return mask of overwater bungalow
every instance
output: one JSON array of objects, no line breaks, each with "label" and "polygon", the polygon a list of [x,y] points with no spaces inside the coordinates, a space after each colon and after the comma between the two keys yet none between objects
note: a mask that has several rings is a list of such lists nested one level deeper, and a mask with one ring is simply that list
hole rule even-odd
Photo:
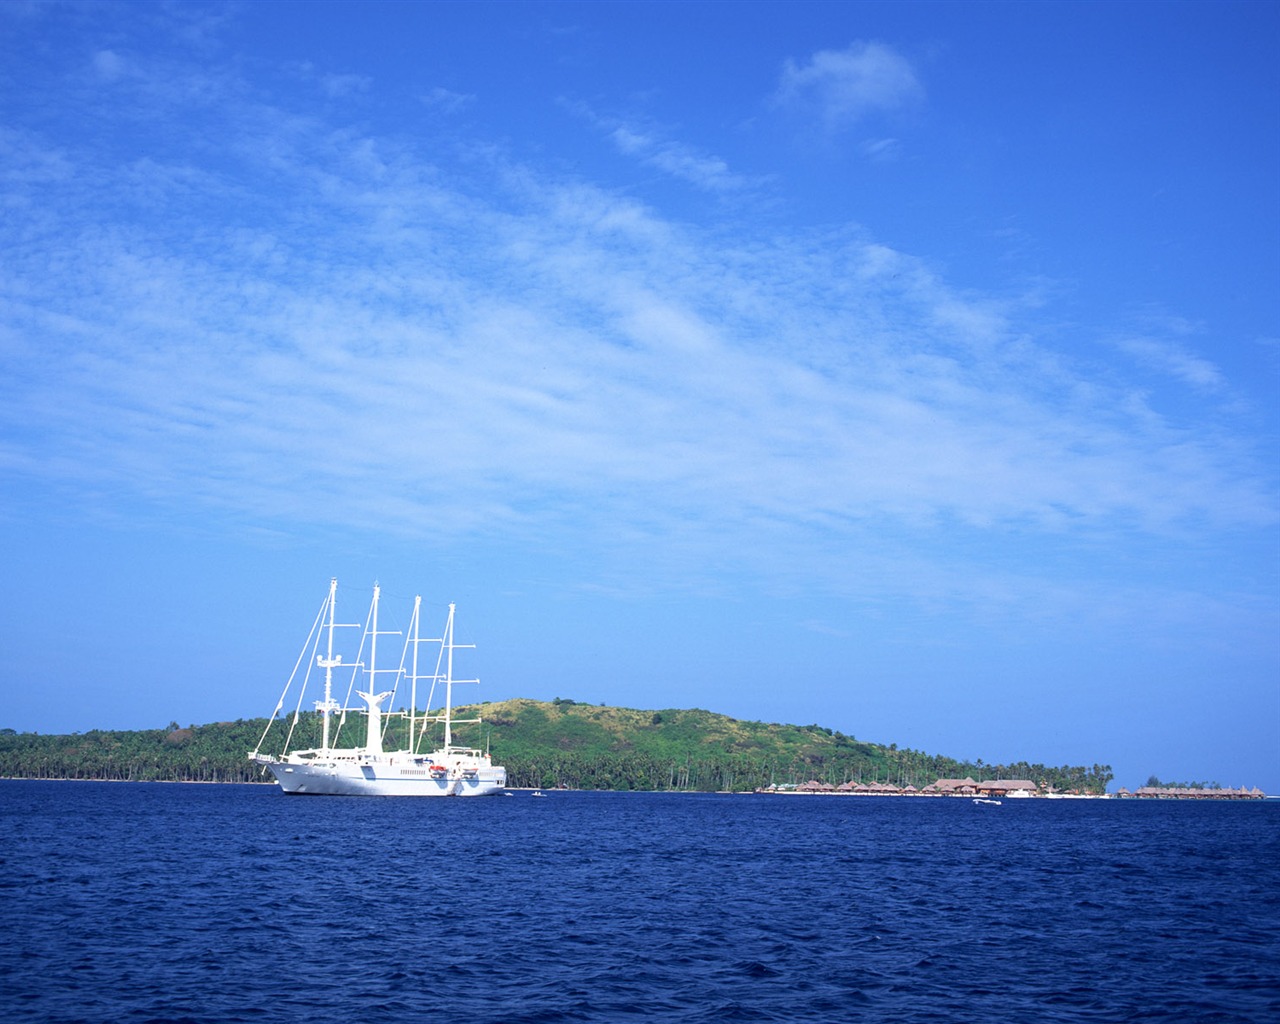
[{"label": "overwater bungalow", "polygon": [[970,777],[962,779],[940,779],[924,787],[922,792],[932,795],[949,796],[976,796],[978,783]]},{"label": "overwater bungalow", "polygon": [[1146,786],[1134,791],[1132,796],[1141,799],[1177,799],[1186,800],[1223,799],[1230,800],[1261,799],[1265,798],[1265,794],[1255,786],[1251,791],[1242,786],[1238,789],[1226,788],[1156,787]]}]

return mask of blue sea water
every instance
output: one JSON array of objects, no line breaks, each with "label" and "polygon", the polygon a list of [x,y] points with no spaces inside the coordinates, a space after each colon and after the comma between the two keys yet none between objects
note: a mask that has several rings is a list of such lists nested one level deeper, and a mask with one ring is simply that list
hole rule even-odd
[{"label": "blue sea water", "polygon": [[553,792],[541,801],[524,793],[484,800],[286,798],[273,787],[0,781],[0,1019],[6,1022],[302,1022],[356,1024],[453,1021],[480,1024],[589,1021],[974,1022],[1280,1022],[1280,803],[1006,802],[999,808],[958,800]]}]

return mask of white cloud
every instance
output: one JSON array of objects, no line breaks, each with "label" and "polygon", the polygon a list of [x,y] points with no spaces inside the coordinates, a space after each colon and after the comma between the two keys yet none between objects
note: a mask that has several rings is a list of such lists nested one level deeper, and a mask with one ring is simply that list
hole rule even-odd
[{"label": "white cloud", "polygon": [[861,147],[864,154],[871,160],[884,163],[893,161],[899,157],[901,150],[901,145],[898,139],[890,138],[877,138],[864,141]]},{"label": "white cloud", "polygon": [[125,75],[127,70],[126,60],[111,50],[102,50],[95,54],[92,62],[95,73],[104,81],[114,81]]},{"label": "white cloud", "polygon": [[725,160],[713,154],[670,138],[658,127],[618,118],[597,115],[584,104],[564,102],[570,110],[605,132],[618,152],[656,170],[706,191],[716,193],[740,192],[758,185],[759,181],[732,171]]},{"label": "white cloud", "polygon": [[1177,343],[1145,337],[1127,337],[1118,341],[1118,347],[1147,365],[1198,389],[1211,392],[1221,391],[1225,384],[1222,374],[1214,364],[1188,351]]},{"label": "white cloud", "polygon": [[922,99],[925,92],[910,62],[893,48],[879,42],[855,42],[843,51],[819,50],[804,64],[786,61],[773,100],[776,106],[806,111],[816,116],[829,129],[848,128],[876,112],[896,110]]},{"label": "white cloud", "polygon": [[421,97],[423,104],[447,114],[454,114],[471,105],[475,102],[476,98],[473,94],[462,94],[437,86]]},{"label": "white cloud", "polygon": [[359,93],[367,92],[372,84],[372,80],[369,76],[349,73],[344,74],[330,73],[321,76],[319,81],[322,91],[331,98],[341,98]]},{"label": "white cloud", "polygon": [[[554,188],[517,217],[472,205],[444,191],[420,197],[364,179],[358,201],[334,212],[360,221],[334,235],[345,260],[295,250],[283,276],[245,250],[214,264],[111,235],[91,244],[75,268],[88,293],[104,298],[81,312],[94,326],[92,343],[77,335],[62,373],[34,403],[94,476],[149,479],[158,494],[185,480],[224,502],[252,494],[255,508],[274,515],[350,516],[360,493],[402,494],[407,521],[438,522],[445,507],[462,530],[564,518],[586,501],[604,519],[667,532],[688,518],[742,531],[759,515],[775,523],[851,520],[924,522],[943,513],[977,525],[1018,522],[1051,529],[1063,514],[1099,520],[1118,515],[1155,523],[1203,512],[1173,467],[1151,466],[1166,445],[1098,407],[1081,414],[1051,402],[991,347],[1008,329],[999,317],[920,275],[907,298],[865,290],[854,308],[813,308],[804,294],[786,294],[806,246],[774,246],[731,268],[711,249],[642,213],[634,223],[598,217],[612,202],[596,193],[593,207],[562,203]],[[887,335],[863,315],[868,304],[893,327]],[[754,306],[756,288],[768,290],[776,311]],[[865,259],[883,264],[885,251],[872,246]],[[413,227],[426,206],[435,224]],[[317,487],[333,493],[326,504],[314,503]],[[396,239],[383,218],[397,212]],[[481,510],[459,520],[457,507]],[[86,432],[86,422],[115,424]]]},{"label": "white cloud", "polygon": [[747,179],[731,172],[726,162],[720,158],[697,150],[689,146],[643,133],[632,126],[620,125],[610,133],[610,137],[619,151],[663,172],[688,183],[709,191],[740,190],[748,185]]},{"label": "white cloud", "polygon": [[[376,524],[403,534],[488,537],[546,549],[624,551],[635,575],[709,580],[718,566],[832,586],[958,596],[968,581],[947,538],[1082,537],[1105,545],[1209,522],[1231,529],[1274,522],[1273,486],[1232,443],[1128,403],[1131,383],[1099,379],[1037,342],[1036,309],[955,292],[917,259],[849,231],[818,236],[708,233],[666,220],[638,202],[494,161],[450,176],[400,145],[257,107],[244,109],[220,147],[227,165],[101,164],[54,204],[43,202],[44,178],[21,173],[4,179],[6,208],[43,218],[37,241],[11,245],[0,301],[7,372],[0,386],[6,474],[115,502],[141,498],[159,507],[209,509],[261,523]],[[656,160],[664,145],[637,129],[614,123],[615,143]],[[57,167],[63,156],[28,139],[20,165]]]}]

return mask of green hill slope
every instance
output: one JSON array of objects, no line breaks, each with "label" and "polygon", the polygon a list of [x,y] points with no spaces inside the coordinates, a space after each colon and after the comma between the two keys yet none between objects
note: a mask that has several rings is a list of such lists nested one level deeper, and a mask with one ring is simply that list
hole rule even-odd
[{"label": "green hill slope", "polygon": [[543,702],[513,700],[483,706],[484,726],[513,779],[512,785],[563,785],[618,789],[750,789],[775,783],[800,782],[814,777],[839,781],[849,778],[888,780],[911,768],[922,774],[957,763],[868,744],[815,725],[803,727],[742,721],[698,709],[641,710],[581,704],[570,701]]},{"label": "green hill slope", "polygon": [[[455,727],[455,742],[491,749],[495,762],[507,766],[509,786],[663,790],[749,790],[777,783],[874,781],[923,786],[941,777],[1028,778],[1064,789],[1101,792],[1112,777],[1108,765],[1050,767],[1022,762],[998,766],[861,741],[818,725],[801,726],[743,721],[697,709],[641,710],[583,704],[566,699],[549,702],[515,699],[455,709],[458,718],[483,716],[482,724]],[[0,730],[0,776],[12,778],[107,779],[240,782],[263,781],[260,773],[245,757],[266,730],[263,752],[280,753],[289,720],[244,719],[183,728],[172,722],[167,729],[47,735]],[[319,744],[319,717],[303,713],[294,732],[293,747]],[[363,736],[364,718],[352,715],[335,742],[358,743]],[[387,749],[403,746],[406,724],[398,718],[388,719]],[[441,738],[428,736],[426,750]]]}]

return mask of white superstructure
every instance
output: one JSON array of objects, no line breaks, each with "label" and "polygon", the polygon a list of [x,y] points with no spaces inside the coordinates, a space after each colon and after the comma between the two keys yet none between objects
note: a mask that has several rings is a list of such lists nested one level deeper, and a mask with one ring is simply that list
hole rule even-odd
[{"label": "white superstructure", "polygon": [[[420,598],[415,598],[411,623],[398,669],[376,668],[378,637],[392,635],[378,630],[379,587],[375,585],[364,637],[369,647],[367,667],[361,660],[364,642],[355,662],[347,665],[335,651],[335,631],[349,626],[335,622],[337,582],[334,578],[303,652],[256,749],[247,756],[270,772],[287,795],[480,796],[497,794],[505,790],[506,768],[493,765],[487,752],[453,744],[453,724],[478,723],[479,719],[453,719],[452,686],[479,681],[453,679],[454,650],[473,646],[454,643],[455,606],[451,604],[442,637],[433,641],[419,638]],[[314,705],[321,718],[320,746],[290,751],[289,744],[300,718],[307,680],[312,665],[324,670],[324,697]],[[305,657],[308,665],[280,756],[261,752],[282,708]],[[359,747],[331,746],[331,718],[338,715],[337,743],[349,711],[361,711],[367,716],[365,744]],[[355,691],[365,705],[354,709],[333,699],[334,671],[351,670],[348,699],[362,670],[369,689]],[[445,700],[443,712],[434,715],[417,712],[418,680],[429,678],[433,684],[426,705],[430,707],[437,683],[443,685]],[[404,749],[388,752],[382,749],[387,716],[397,716],[407,720],[407,743]],[[419,644],[439,644],[439,657],[433,675],[418,675]],[[409,709],[398,712],[384,711],[384,702],[394,699],[400,681],[410,680]],[[429,726],[443,723],[443,744],[431,752],[420,752]],[[394,675],[393,689],[378,692],[379,676]]]}]

